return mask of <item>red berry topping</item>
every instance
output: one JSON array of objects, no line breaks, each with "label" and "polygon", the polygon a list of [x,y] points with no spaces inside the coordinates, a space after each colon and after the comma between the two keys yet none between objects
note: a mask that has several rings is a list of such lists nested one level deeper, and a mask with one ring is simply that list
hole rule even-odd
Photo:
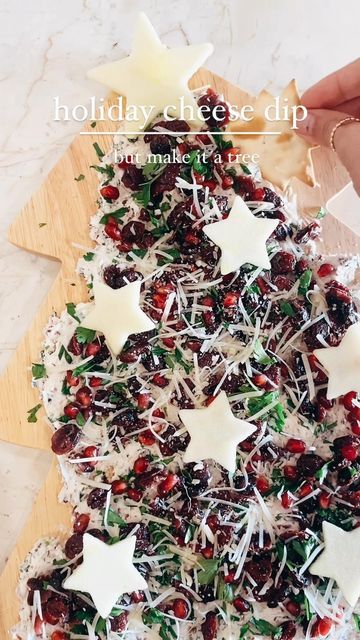
[{"label": "red berry topping", "polygon": [[85,513],[81,514],[77,514],[74,521],[73,526],[73,531],[76,533],[84,533],[86,530],[89,524],[90,520],[90,515]]},{"label": "red berry topping", "polygon": [[128,486],[125,480],[120,479],[118,480],[113,481],[111,486],[112,488],[112,494],[115,495],[120,495],[126,493]]},{"label": "red berry topping", "polygon": [[77,376],[73,376],[73,373],[70,369],[66,374],[66,382],[69,387],[74,387],[78,385],[80,380],[81,379]]},{"label": "red berry topping", "polygon": [[295,454],[300,454],[305,452],[306,448],[306,443],[301,440],[290,438],[287,442],[285,447],[288,452]]},{"label": "red berry topping", "polygon": [[296,602],[291,600],[285,604],[285,607],[289,613],[295,617],[296,617],[300,614],[301,608],[299,604],[299,603]]},{"label": "red berry topping", "polygon": [[120,229],[117,224],[109,223],[108,222],[105,226],[105,233],[112,239],[116,241],[120,241],[121,239],[121,233]]},{"label": "red berry topping", "polygon": [[101,349],[101,345],[97,342],[92,342],[87,345],[85,351],[85,356],[88,357],[97,355]]},{"label": "red berry topping", "polygon": [[88,387],[83,387],[77,391],[75,397],[77,402],[83,407],[89,407],[92,402],[92,393],[90,388]]},{"label": "red berry topping", "polygon": [[64,415],[71,419],[75,419],[80,410],[78,406],[73,403],[70,403],[64,407]]},{"label": "red berry topping", "polygon": [[167,477],[161,482],[159,483],[158,488],[158,495],[164,497],[168,495],[175,487],[179,482],[179,477],[175,474],[169,473]]},{"label": "red berry topping", "polygon": [[144,457],[139,457],[139,458],[135,460],[133,467],[135,474],[140,475],[145,472],[146,472],[149,466],[150,462],[148,458]]},{"label": "red berry topping", "polygon": [[354,400],[358,399],[357,398],[357,393],[354,391],[350,391],[343,396],[342,402],[344,406],[344,408],[348,411],[353,411],[351,410],[355,408]]},{"label": "red berry topping", "polygon": [[190,611],[189,610],[189,606],[187,602],[183,599],[181,598],[177,598],[171,603],[171,607],[173,611],[176,618],[185,619],[188,617]]},{"label": "red berry topping", "polygon": [[243,598],[242,597],[238,597],[234,599],[233,604],[235,608],[238,612],[243,613],[247,612],[250,610],[250,606],[248,602]]},{"label": "red berry topping", "polygon": [[100,189],[100,192],[102,196],[103,197],[107,200],[116,200],[119,196],[119,192],[118,188],[112,185],[106,185]]},{"label": "red berry topping", "polygon": [[341,454],[344,459],[350,461],[348,462],[353,462],[357,459],[359,454],[358,447],[354,444],[345,444],[341,449]]},{"label": "red berry topping", "polygon": [[331,494],[325,491],[322,491],[318,496],[318,502],[321,509],[328,509],[330,505],[331,501]]},{"label": "red berry topping", "polygon": [[296,466],[290,465],[285,465],[283,469],[284,477],[289,480],[296,480],[297,476],[297,470]]},{"label": "red berry topping", "polygon": [[132,500],[136,502],[140,502],[142,495],[141,491],[137,490],[133,488],[129,488],[131,489],[128,489],[128,497]]},{"label": "red berry topping", "polygon": [[261,476],[257,478],[256,482],[256,486],[258,490],[261,494],[265,494],[269,491],[270,485],[269,481],[265,476]]},{"label": "red berry topping", "polygon": [[319,268],[317,272],[320,278],[321,277],[326,277],[330,275],[335,273],[336,269],[333,264],[327,263],[323,263]]},{"label": "red berry topping", "polygon": [[284,492],[281,497],[281,501],[282,505],[285,509],[289,509],[291,507],[293,503],[293,499],[291,495],[287,492]]}]

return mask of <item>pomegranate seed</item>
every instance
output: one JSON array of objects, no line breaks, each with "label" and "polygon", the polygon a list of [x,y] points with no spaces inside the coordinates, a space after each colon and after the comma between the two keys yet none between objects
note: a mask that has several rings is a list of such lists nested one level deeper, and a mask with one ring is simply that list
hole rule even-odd
[{"label": "pomegranate seed", "polygon": [[264,374],[255,374],[253,377],[253,381],[255,385],[261,388],[265,387],[267,384],[268,380],[266,375]]},{"label": "pomegranate seed", "polygon": [[252,199],[255,201],[263,201],[265,194],[265,190],[262,188],[256,188],[252,195]]},{"label": "pomegranate seed", "polygon": [[38,614],[35,619],[34,625],[34,629],[36,636],[42,636],[43,634],[43,625],[44,625],[43,621]]},{"label": "pomegranate seed", "polygon": [[244,613],[250,610],[250,606],[248,602],[243,598],[242,597],[238,597],[234,599],[233,604],[236,610],[241,613]]},{"label": "pomegranate seed", "polygon": [[70,403],[64,407],[64,414],[71,419],[75,419],[78,414],[80,410],[78,406],[73,403]]},{"label": "pomegranate seed", "polygon": [[360,407],[355,407],[348,413],[347,417],[347,421],[351,423],[352,422],[355,420],[360,420]]},{"label": "pomegranate seed", "polygon": [[146,410],[149,406],[151,399],[151,397],[149,393],[140,393],[137,398],[137,405],[140,410]]},{"label": "pomegranate seed", "polygon": [[206,134],[197,134],[195,137],[197,141],[201,142],[206,145],[212,144],[211,143],[211,141],[208,135]]},{"label": "pomegranate seed", "polygon": [[184,600],[180,598],[177,598],[172,602],[171,607],[172,609],[176,618],[182,619],[186,619],[188,617],[190,610],[189,612],[189,607],[188,603]]},{"label": "pomegranate seed", "polygon": [[101,349],[101,345],[97,342],[92,342],[87,345],[85,351],[85,356],[88,357],[97,355]]},{"label": "pomegranate seed", "polygon": [[204,175],[199,173],[196,171],[193,172],[193,173],[195,181],[198,184],[203,184],[205,179],[205,177]]},{"label": "pomegranate seed", "polygon": [[215,612],[211,611],[206,614],[205,619],[201,626],[201,630],[203,638],[203,640],[216,640],[218,628],[217,616]]},{"label": "pomegranate seed", "polygon": [[152,379],[153,384],[154,384],[159,387],[162,388],[166,387],[169,383],[169,380],[162,375],[158,373],[154,375]]},{"label": "pomegranate seed", "polygon": [[317,394],[317,399],[318,403],[326,409],[328,410],[332,408],[334,404],[334,401],[327,398],[326,391],[326,389],[321,389]]},{"label": "pomegranate seed", "polygon": [[66,374],[66,384],[67,382],[68,386],[73,387],[77,386],[79,384],[80,378],[77,376],[73,376],[73,373],[70,369]]},{"label": "pomegranate seed", "polygon": [[360,435],[360,421],[358,420],[352,420],[350,424],[352,433],[353,433],[356,435]]},{"label": "pomegranate seed", "polygon": [[315,623],[312,629],[311,635],[312,637],[316,637],[320,636],[323,637],[327,636],[330,632],[332,628],[333,624],[332,620],[326,617],[322,618],[324,619],[319,618]]},{"label": "pomegranate seed", "polygon": [[233,186],[234,180],[232,176],[230,175],[226,175],[222,178],[222,182],[221,185],[224,190],[229,189]]},{"label": "pomegranate seed", "polygon": [[265,493],[269,490],[270,486],[270,484],[268,480],[265,476],[261,476],[257,478],[256,482],[256,486],[259,492],[263,494]]},{"label": "pomegranate seed", "polygon": [[108,200],[116,200],[119,196],[119,192],[118,188],[112,185],[106,185],[100,189],[100,192],[103,197]]},{"label": "pomegranate seed", "polygon": [[215,304],[215,303],[214,299],[210,296],[206,296],[201,299],[201,305],[206,306],[213,308]]},{"label": "pomegranate seed", "polygon": [[204,558],[208,559],[212,559],[214,554],[214,551],[213,547],[209,546],[203,548],[201,548],[201,552]]},{"label": "pomegranate seed", "polygon": [[153,433],[149,430],[148,430],[138,435],[140,436],[138,438],[138,439],[141,444],[145,446],[151,446],[155,444],[156,440],[156,438]]},{"label": "pomegranate seed", "polygon": [[83,407],[89,407],[92,402],[92,396],[91,389],[87,387],[83,387],[77,391],[75,397],[77,402]]},{"label": "pomegranate seed", "polygon": [[125,493],[126,493],[128,486],[125,480],[120,479],[112,482],[111,486],[112,488],[112,494],[115,495],[121,495]]},{"label": "pomegranate seed", "polygon": [[319,268],[317,272],[319,277],[326,277],[330,275],[335,273],[336,269],[333,264],[327,263],[323,263]]},{"label": "pomegranate seed", "polygon": [[73,335],[69,342],[68,347],[68,351],[73,354],[76,355],[81,355],[82,353],[83,346],[79,343],[75,335]]},{"label": "pomegranate seed", "polygon": [[98,450],[96,446],[90,445],[85,448],[83,452],[83,457],[94,457],[98,455]]},{"label": "pomegranate seed", "polygon": [[289,509],[291,507],[293,503],[293,499],[291,495],[287,492],[284,492],[281,497],[281,501],[282,505],[285,509]]},{"label": "pomegranate seed", "polygon": [[[217,186],[217,181],[214,179],[210,179],[208,180],[204,180],[203,186],[206,187],[208,187],[209,191],[211,192],[215,190]],[[228,187],[222,187],[225,188],[230,188]]]},{"label": "pomegranate seed", "polygon": [[306,448],[306,443],[301,440],[290,438],[287,442],[285,447],[288,452],[295,454],[300,454],[305,452]]},{"label": "pomegranate seed", "polygon": [[301,608],[299,604],[296,602],[291,600],[285,604],[285,607],[289,613],[295,617],[296,617],[300,614]]},{"label": "pomegranate seed", "polygon": [[169,494],[175,487],[179,482],[179,477],[175,474],[169,473],[167,477],[158,485],[158,495],[163,497]]},{"label": "pomegranate seed", "polygon": [[223,302],[225,308],[236,306],[238,302],[239,296],[239,294],[235,292],[227,292],[224,297]]},{"label": "pomegranate seed", "polygon": [[132,603],[136,603],[143,602],[145,599],[145,594],[141,591],[134,591],[131,595],[131,601]]},{"label": "pomegranate seed", "polygon": [[116,225],[111,223],[107,223],[105,226],[105,233],[112,239],[116,241],[120,241],[121,239],[121,233],[120,228]]},{"label": "pomegranate seed", "polygon": [[157,293],[153,295],[153,303],[156,308],[159,309],[163,310],[166,304],[167,298],[167,294],[159,294]]},{"label": "pomegranate seed", "polygon": [[173,338],[162,338],[162,341],[165,346],[171,349],[173,349],[175,346],[175,339]]},{"label": "pomegranate seed", "polygon": [[165,414],[162,410],[158,408],[159,409],[155,409],[152,414],[154,416],[152,417],[161,418],[165,418]]},{"label": "pomegranate seed", "polygon": [[137,490],[133,488],[130,488],[128,491],[128,497],[132,500],[136,502],[140,502],[142,495],[141,491]]},{"label": "pomegranate seed", "polygon": [[139,458],[135,460],[133,467],[135,474],[139,475],[145,472],[148,468],[150,463],[148,458],[144,457],[139,457]]},{"label": "pomegranate seed", "polygon": [[231,584],[235,582],[235,575],[236,575],[235,571],[229,571],[228,574],[224,575],[224,582],[227,584]]},{"label": "pomegranate seed", "polygon": [[51,636],[51,640],[69,640],[70,636],[65,632],[58,630],[57,630],[53,632]]},{"label": "pomegranate seed", "polygon": [[354,391],[350,391],[344,395],[342,399],[342,403],[347,411],[351,411],[357,406],[353,403],[357,398],[357,393]]},{"label": "pomegranate seed", "polygon": [[285,465],[283,471],[285,479],[294,480],[297,478],[297,470],[296,466],[290,465]]},{"label": "pomegranate seed", "polygon": [[313,490],[313,488],[311,484],[309,483],[305,483],[300,488],[298,493],[300,498],[305,497],[310,494]]},{"label": "pomegranate seed", "polygon": [[298,260],[298,261],[295,268],[297,273],[300,275],[305,271],[308,269],[309,264],[307,260],[303,258],[302,258]]},{"label": "pomegranate seed", "polygon": [[94,376],[90,378],[89,382],[89,386],[92,388],[96,388],[102,385],[103,381],[101,378]]},{"label": "pomegranate seed", "polygon": [[358,447],[353,444],[347,444],[349,445],[344,445],[341,449],[341,454],[344,459],[350,461],[348,462],[353,462],[357,459],[359,454],[358,449]]},{"label": "pomegranate seed", "polygon": [[319,494],[318,499],[319,506],[323,509],[328,509],[330,505],[331,501],[331,495],[328,493],[324,491]]},{"label": "pomegranate seed", "polygon": [[262,295],[264,295],[270,291],[270,288],[268,284],[262,277],[258,277],[256,280],[257,285],[258,285]]},{"label": "pomegranate seed", "polygon": [[73,531],[76,533],[84,533],[86,530],[89,524],[90,520],[90,515],[85,513],[81,514],[77,514],[74,521],[73,526]]},{"label": "pomegranate seed", "polygon": [[321,423],[322,422],[325,420],[327,413],[327,408],[321,404],[318,404],[315,408],[315,417],[316,421]]},{"label": "pomegranate seed", "polygon": [[221,152],[221,157],[224,162],[235,162],[236,160],[236,156],[238,156],[240,152],[240,150],[236,148],[232,147],[231,148],[225,149]]}]

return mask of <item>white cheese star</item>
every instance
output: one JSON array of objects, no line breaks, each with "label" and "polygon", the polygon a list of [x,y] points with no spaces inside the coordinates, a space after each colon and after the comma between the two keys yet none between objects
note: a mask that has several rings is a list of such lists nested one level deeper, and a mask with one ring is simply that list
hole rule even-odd
[{"label": "white cheese star", "polygon": [[347,532],[336,526],[324,520],[323,525],[323,533],[325,545],[325,549],[309,568],[310,574],[322,577],[333,578],[336,582],[344,597],[351,606],[355,606],[360,596],[360,527]]},{"label": "white cheese star", "polygon": [[355,391],[360,392],[360,322],[358,322],[348,328],[340,344],[336,347],[332,347],[315,349],[314,353],[316,357],[326,370],[329,378],[328,384],[327,397],[330,399],[336,398],[350,391]]},{"label": "white cheese star", "polygon": [[140,297],[141,282],[138,280],[118,289],[113,289],[99,281],[95,281],[93,286],[95,306],[80,324],[84,327],[90,329],[99,331],[104,334],[107,343],[113,353],[117,356],[122,349],[129,335],[140,333],[154,329],[155,325],[151,319],[142,311],[139,305]]},{"label": "white cheese star", "polygon": [[[121,60],[96,67],[88,72],[88,77],[104,84],[119,94],[126,96],[128,108],[133,105],[137,107],[137,118],[125,121],[125,130],[143,129],[146,123],[146,116],[141,108],[153,106],[152,119],[168,106],[173,106],[168,111],[169,116],[179,117],[179,99],[183,97],[184,105],[192,106],[195,116],[197,111],[197,102],[188,87],[188,82],[192,76],[213,52],[213,45],[208,43],[170,49],[162,44],[156,32],[145,14],[141,12],[138,16],[134,37],[132,52],[128,57]],[[193,124],[199,124],[198,118]],[[188,108],[184,113],[188,115]]]},{"label": "white cheese star", "polygon": [[190,435],[190,442],[184,454],[184,463],[197,462],[207,459],[212,459],[220,464],[229,471],[234,473],[236,469],[236,453],[237,445],[256,431],[256,427],[250,423],[237,418],[233,414],[225,392],[223,390],[206,409],[185,409],[179,411],[179,415]]},{"label": "white cheese star", "polygon": [[203,231],[221,250],[220,266],[222,275],[226,275],[238,269],[246,263],[266,269],[270,269],[270,262],[266,247],[266,241],[278,225],[278,220],[262,218],[256,218],[240,196],[236,196],[231,210],[227,219],[203,226]]},{"label": "white cheese star", "polygon": [[108,616],[121,595],[148,588],[145,580],[133,565],[133,558],[137,536],[131,536],[112,545],[107,544],[86,532],[83,539],[84,544],[83,551],[83,561],[63,583],[64,588],[89,593],[99,614],[104,618]]}]

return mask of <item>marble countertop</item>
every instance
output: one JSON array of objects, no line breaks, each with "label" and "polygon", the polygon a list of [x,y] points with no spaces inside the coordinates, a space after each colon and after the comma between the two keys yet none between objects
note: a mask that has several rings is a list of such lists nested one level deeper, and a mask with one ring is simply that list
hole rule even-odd
[{"label": "marble countertop", "polygon": [[[86,70],[98,64],[124,56],[129,51],[134,15],[140,8],[148,14],[164,43],[171,46],[210,40],[215,46],[215,53],[208,62],[209,68],[251,92],[256,92],[265,86],[277,92],[294,76],[301,91],[325,74],[359,56],[358,39],[360,8],[359,0],[343,0],[340,10],[338,0],[254,0],[250,3],[243,0],[74,0],[33,0],[27,4],[22,0],[2,0],[0,11],[0,123],[0,188],[2,207],[0,223],[0,315],[2,322],[0,337],[0,368],[4,368],[54,279],[57,269],[55,263],[19,250],[6,242],[6,228],[62,154],[81,125],[73,122],[65,124],[53,121],[53,99],[56,94],[68,105],[87,104],[90,95],[102,96],[107,92],[85,78]],[[49,457],[44,453],[0,443],[0,567],[5,560],[30,511],[33,498],[44,479],[49,465]]]}]

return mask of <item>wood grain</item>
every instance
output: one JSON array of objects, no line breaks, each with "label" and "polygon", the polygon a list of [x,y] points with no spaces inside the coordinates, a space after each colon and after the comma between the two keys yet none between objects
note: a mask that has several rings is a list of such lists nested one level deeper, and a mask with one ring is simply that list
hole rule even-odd
[{"label": "wood grain", "polygon": [[[76,302],[87,299],[86,287],[75,272],[76,261],[85,251],[74,246],[73,241],[87,249],[91,247],[88,232],[89,217],[96,211],[96,203],[98,178],[95,171],[88,167],[97,161],[92,142],[98,141],[102,149],[107,150],[111,144],[111,136],[101,136],[102,131],[116,130],[114,122],[102,122],[92,129],[89,122],[85,129],[99,135],[89,136],[78,135],[39,190],[25,207],[9,230],[9,240],[14,244],[27,250],[53,258],[60,262],[60,269],[57,277],[39,310],[34,321],[19,346],[5,373],[1,378],[0,391],[1,414],[0,419],[0,438],[9,442],[41,449],[49,450],[50,430],[42,411],[38,415],[38,423],[32,424],[27,423],[27,410],[39,402],[37,391],[31,388],[30,364],[38,361],[43,329],[51,313],[60,313],[69,301]],[[62,524],[69,529],[70,509],[57,501],[60,484],[57,466],[54,462],[27,524],[12,553],[0,581],[0,637],[5,639],[11,626],[17,622],[19,603],[15,594],[19,567],[25,556],[40,537],[54,534]],[[336,164],[334,153],[318,149],[314,153],[315,172],[321,188],[311,189],[295,180],[292,186],[303,213],[310,213],[319,207],[348,181],[345,171]],[[329,216],[324,220],[323,252],[349,254],[359,252],[360,243],[350,231]],[[193,88],[209,84],[234,104],[249,104],[254,99],[250,95],[208,71],[200,70],[192,80]],[[73,179],[82,173],[86,179],[78,182]],[[237,139],[236,144],[241,148],[241,142]],[[114,101],[114,96],[109,98],[109,102]]]}]

